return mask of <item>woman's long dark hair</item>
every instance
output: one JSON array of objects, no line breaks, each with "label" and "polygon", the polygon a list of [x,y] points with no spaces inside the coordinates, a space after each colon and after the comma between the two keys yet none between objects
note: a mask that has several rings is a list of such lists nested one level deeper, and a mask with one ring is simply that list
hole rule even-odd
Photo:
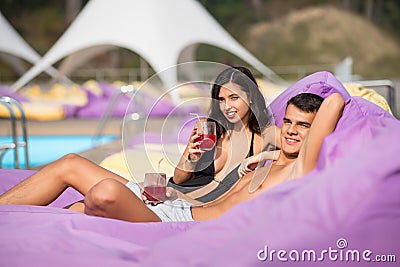
[{"label": "woman's long dark hair", "polygon": [[249,100],[250,113],[248,120],[248,126],[251,131],[255,133],[260,134],[270,123],[271,116],[266,106],[264,98],[260,91],[256,80],[249,69],[240,66],[230,67],[221,72],[216,79],[213,85],[211,94],[212,100],[211,109],[209,119],[217,122],[217,140],[228,130],[233,129],[233,124],[226,119],[220,108],[219,99],[220,88],[225,84],[231,82],[239,86],[246,94]]}]

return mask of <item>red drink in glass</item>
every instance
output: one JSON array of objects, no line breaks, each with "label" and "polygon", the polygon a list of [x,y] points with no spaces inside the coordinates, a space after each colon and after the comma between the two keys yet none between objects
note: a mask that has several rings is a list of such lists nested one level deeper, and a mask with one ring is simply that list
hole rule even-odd
[{"label": "red drink in glass", "polygon": [[214,146],[216,142],[216,135],[214,134],[199,134],[199,141],[201,142],[199,147],[201,151],[206,152],[206,151],[210,151]]},{"label": "red drink in glass", "polygon": [[205,152],[210,151],[214,146],[216,142],[216,126],[215,122],[211,121],[199,121],[198,123],[197,121],[197,126],[199,138],[197,138],[196,142],[200,142],[200,143],[199,147],[200,151]]},{"label": "red drink in glass", "polygon": [[165,200],[166,198],[166,174],[164,173],[145,173],[144,186],[144,194],[150,202],[161,202]]},{"label": "red drink in glass", "polygon": [[165,200],[166,192],[166,188],[165,186],[161,186],[154,185],[150,186],[145,186],[144,188],[144,192],[146,196],[149,201],[155,201],[153,202],[163,201]]}]

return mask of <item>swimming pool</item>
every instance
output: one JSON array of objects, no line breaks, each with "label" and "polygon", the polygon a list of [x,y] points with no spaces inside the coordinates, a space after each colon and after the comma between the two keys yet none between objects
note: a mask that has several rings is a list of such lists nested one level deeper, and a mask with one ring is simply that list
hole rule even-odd
[{"label": "swimming pool", "polygon": [[[79,153],[94,147],[97,144],[103,144],[114,140],[118,137],[114,135],[108,135],[102,136],[94,141],[91,135],[56,135],[52,136],[28,136],[28,147],[30,167],[33,167],[49,163],[69,153]],[[2,161],[2,168],[14,168],[14,153],[12,149],[9,149],[4,155]],[[18,151],[20,168],[26,168],[25,155],[24,148],[20,147]],[[9,136],[0,136],[0,144],[8,143],[12,142],[12,138]]]}]

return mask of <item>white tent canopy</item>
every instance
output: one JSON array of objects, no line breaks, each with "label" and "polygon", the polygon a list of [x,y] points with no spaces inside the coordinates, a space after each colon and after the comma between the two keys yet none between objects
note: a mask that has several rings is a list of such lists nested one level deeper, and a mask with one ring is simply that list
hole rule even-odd
[{"label": "white tent canopy", "polygon": [[[41,57],[19,34],[14,28],[0,12],[0,34],[1,38],[0,45],[0,53],[7,53],[2,59],[7,61],[10,55],[16,57],[21,58],[33,64],[40,62]],[[57,70],[56,70],[50,66],[49,68],[45,68],[42,70],[54,77],[57,74]]]},{"label": "white tent canopy", "polygon": [[0,52],[4,52],[21,58],[33,64],[37,62],[41,58],[39,54],[26,43],[26,42],[0,12],[0,33],[1,37],[0,48]]},{"label": "white tent canopy", "polygon": [[91,0],[85,7],[66,31],[42,59],[13,85],[14,91],[20,88],[48,67],[67,56],[85,49],[97,46],[119,46],[135,52],[148,62],[155,71],[160,73],[160,77],[163,83],[168,87],[176,85],[176,73],[162,71],[177,64],[181,52],[187,47],[201,43],[212,45],[228,51],[244,60],[271,80],[278,79],[276,75],[229,35],[207,11],[197,1],[187,0],[117,0],[113,1],[103,0]]}]

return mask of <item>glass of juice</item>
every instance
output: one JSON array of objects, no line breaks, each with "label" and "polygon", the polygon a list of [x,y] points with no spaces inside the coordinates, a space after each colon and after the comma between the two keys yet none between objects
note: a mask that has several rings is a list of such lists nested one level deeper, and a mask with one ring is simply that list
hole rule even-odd
[{"label": "glass of juice", "polygon": [[206,152],[211,150],[214,146],[216,142],[216,126],[215,122],[211,121],[199,121],[197,124],[198,129],[197,127],[199,137],[196,141],[200,141],[200,145],[199,148],[201,152]]},{"label": "glass of juice", "polygon": [[166,174],[164,173],[145,173],[144,186],[144,193],[149,201],[152,202],[161,202],[165,200],[166,198]]}]

